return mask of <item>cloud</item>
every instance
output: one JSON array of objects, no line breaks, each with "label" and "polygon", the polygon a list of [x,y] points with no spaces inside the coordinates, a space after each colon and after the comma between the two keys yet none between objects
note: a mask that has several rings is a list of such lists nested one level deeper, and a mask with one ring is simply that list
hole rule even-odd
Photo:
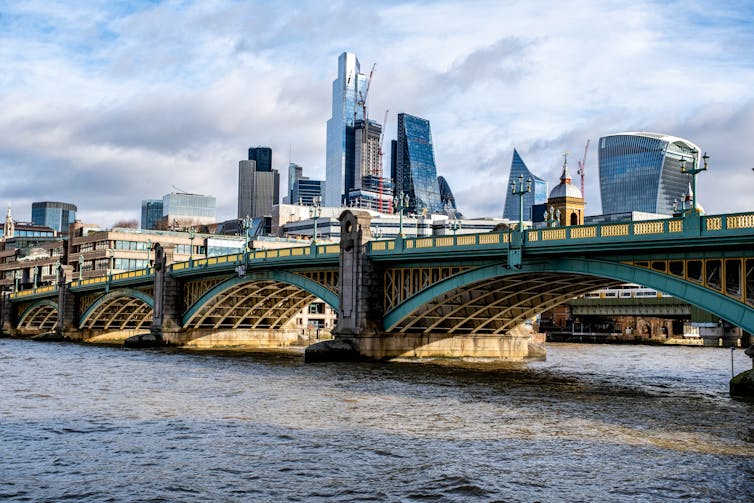
[{"label": "cloud", "polygon": [[176,187],[217,196],[219,219],[235,216],[237,165],[251,145],[270,145],[284,185],[289,152],[311,178],[324,177],[325,122],[330,116],[331,85],[340,51],[356,52],[365,70],[377,63],[369,101],[371,117],[381,121],[385,110],[390,109],[385,145],[395,136],[396,113],[407,112],[430,119],[439,174],[446,176],[465,216],[501,215],[512,150],[516,146],[531,169],[554,185],[560,173],[563,152],[568,150],[574,171],[588,137],[592,143],[587,160],[587,213],[599,213],[596,141],[605,134],[634,130],[652,130],[686,137],[711,152],[711,171],[700,175],[699,197],[709,212],[751,210],[754,115],[754,61],[749,50],[754,40],[752,7],[734,3],[629,1],[607,2],[583,0],[574,4],[521,2],[386,2],[355,7],[348,2],[217,2],[106,3],[86,2],[69,5],[31,2],[9,5],[0,18],[0,56],[7,66],[0,79],[0,199],[12,201],[15,214],[29,213],[30,200],[56,199],[77,203],[83,219],[108,225],[118,219],[138,217],[140,199],[160,196]]}]

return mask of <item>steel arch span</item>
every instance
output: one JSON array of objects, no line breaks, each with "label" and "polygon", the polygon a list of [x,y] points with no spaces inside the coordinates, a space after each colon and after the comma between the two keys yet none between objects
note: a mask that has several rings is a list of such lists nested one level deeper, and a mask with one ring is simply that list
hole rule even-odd
[{"label": "steel arch span", "polygon": [[218,284],[209,290],[193,303],[182,317],[182,328],[237,329],[280,329],[304,307],[318,298],[337,310],[339,303],[337,294],[323,285],[304,276],[280,270],[251,272],[242,277],[233,277]]},{"label": "steel arch span", "polygon": [[133,289],[118,289],[105,294],[90,305],[80,317],[79,328],[84,329],[116,330],[141,329],[148,327],[153,317],[154,299],[146,293]]},{"label": "steel arch span", "polygon": [[697,306],[754,334],[754,307],[695,283],[650,269],[619,262],[585,258],[553,258],[532,260],[517,269],[498,264],[468,269],[439,282],[407,299],[383,316],[383,327],[386,332],[425,333],[440,331],[452,334],[498,334],[503,333],[538,313],[589,291],[624,283],[635,283],[661,291]]},{"label": "steel arch span", "polygon": [[38,330],[42,332],[53,330],[57,322],[58,310],[58,303],[48,299],[41,299],[29,305],[20,316],[17,325],[18,330]]}]

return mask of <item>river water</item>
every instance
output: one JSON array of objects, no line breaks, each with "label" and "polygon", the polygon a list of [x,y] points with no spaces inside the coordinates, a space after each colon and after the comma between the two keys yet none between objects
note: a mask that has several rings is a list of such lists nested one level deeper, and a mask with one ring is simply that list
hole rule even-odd
[{"label": "river water", "polygon": [[[241,354],[145,350],[0,339],[0,500],[17,501],[563,501],[754,501],[754,404],[731,400],[727,394],[731,350],[712,348],[549,344],[547,362],[513,365],[468,363],[304,364],[301,354]],[[752,365],[740,350],[733,353],[736,373]]]}]

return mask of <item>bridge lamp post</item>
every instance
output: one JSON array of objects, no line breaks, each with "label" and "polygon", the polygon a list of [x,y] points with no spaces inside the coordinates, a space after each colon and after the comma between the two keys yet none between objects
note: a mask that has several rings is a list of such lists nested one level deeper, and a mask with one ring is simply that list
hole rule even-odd
[{"label": "bridge lamp post", "polygon": [[189,227],[188,232],[190,243],[190,254],[189,263],[192,268],[193,266],[193,244],[195,237],[196,232],[194,227]]},{"label": "bridge lamp post", "polygon": [[448,226],[449,230],[453,231],[454,241],[455,241],[457,231],[461,229],[462,226],[460,221],[454,217],[449,221]]},{"label": "bridge lamp post", "polygon": [[82,254],[80,254],[78,259],[79,269],[79,281],[83,281],[83,274],[84,258]]},{"label": "bridge lamp post", "polygon": [[708,169],[708,163],[709,157],[706,151],[702,157],[703,161],[703,167],[697,167],[695,160],[692,160],[692,168],[686,168],[686,160],[683,156],[681,159],[681,172],[687,174],[691,175],[692,187],[692,211],[694,214],[698,214],[696,182],[696,175]]},{"label": "bridge lamp post", "polygon": [[511,181],[511,194],[519,197],[519,221],[518,228],[519,232],[523,232],[523,196],[527,193],[531,191],[532,183],[531,176],[526,181],[526,185],[524,185],[524,178],[522,173],[518,177],[518,185],[515,180]]},{"label": "bridge lamp post", "polygon": [[315,245],[317,244],[317,222],[321,215],[321,210],[320,197],[315,195],[312,199],[312,206],[309,207],[309,217],[313,220],[314,224],[312,244]]},{"label": "bridge lamp post", "polygon": [[21,270],[16,270],[14,274],[14,278],[15,282],[14,292],[17,292],[19,287],[19,282],[22,276]]},{"label": "bridge lamp post", "polygon": [[147,257],[146,266],[147,270],[150,266],[152,243],[151,239],[148,239],[146,243],[147,253]]},{"label": "bridge lamp post", "polygon": [[60,282],[60,270],[61,264],[60,260],[56,260],[55,264],[54,265],[54,275],[55,279],[54,282],[55,286],[59,286]]},{"label": "bridge lamp post", "polygon": [[243,255],[245,265],[248,260],[249,236],[249,231],[253,223],[253,219],[248,215],[242,219],[242,226],[244,233],[245,241]]},{"label": "bridge lamp post", "polygon": [[397,199],[393,201],[394,205],[394,210],[399,213],[399,237],[404,238],[403,227],[403,218],[402,220],[404,210],[408,208],[409,202],[409,195],[405,194],[401,191]]}]

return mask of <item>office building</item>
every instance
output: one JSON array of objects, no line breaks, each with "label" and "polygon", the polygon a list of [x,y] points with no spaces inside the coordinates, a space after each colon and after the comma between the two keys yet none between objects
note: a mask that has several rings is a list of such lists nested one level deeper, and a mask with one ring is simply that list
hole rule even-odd
[{"label": "office building", "polygon": [[140,225],[141,229],[156,229],[160,220],[163,215],[163,203],[162,199],[148,199],[142,200],[141,207],[141,220]]},{"label": "office building", "polygon": [[429,120],[403,113],[398,113],[398,127],[395,168],[390,170],[394,172],[395,194],[402,192],[409,195],[409,212],[418,213],[441,213],[443,210],[436,170],[432,139]]},{"label": "office building", "polygon": [[639,212],[673,215],[673,200],[682,199],[689,186],[689,175],[681,173],[681,160],[684,159],[689,167],[700,164],[700,148],[687,140],[669,135],[645,132],[628,132],[610,135],[600,138],[598,150],[600,188],[603,214]]},{"label": "office building", "polygon": [[216,205],[216,198],[212,196],[184,193],[170,193],[163,196],[162,200],[163,206],[163,215],[159,227],[165,229],[179,229],[192,226],[212,224],[216,221],[215,211]]},{"label": "office building", "polygon": [[532,173],[528,168],[515,148],[513,154],[508,182],[506,189],[506,199],[503,214],[503,218],[513,221],[519,221],[519,196],[512,194],[511,187],[511,182],[518,184],[522,177],[525,185],[528,179],[532,180],[531,190],[523,195],[523,221],[532,221],[532,206],[546,204],[548,195],[548,187],[547,182]]},{"label": "office building", "polygon": [[446,212],[450,212],[452,216],[453,215],[459,217],[463,216],[457,210],[455,199],[451,189],[446,179],[442,176],[438,176],[438,182],[440,193],[440,197],[441,203]]},{"label": "office building", "polygon": [[265,148],[256,148],[257,157],[261,158],[265,171],[257,170],[257,160],[243,160],[239,162],[238,195],[238,218],[251,217],[262,217],[271,215],[272,206],[279,203],[279,191],[280,179],[278,171],[271,168],[267,171],[266,161],[267,153]]},{"label": "office building", "polygon": [[364,119],[362,109],[358,105],[359,93],[366,94],[367,77],[360,72],[360,64],[355,54],[344,52],[338,57],[338,73],[332,85],[332,116],[327,122],[326,155],[326,190],[324,204],[328,206],[339,207],[344,203],[349,187],[346,183],[346,174],[347,168],[346,159],[347,141],[352,140],[352,135],[347,135],[346,127],[354,128],[354,120]]},{"label": "office building", "polygon": [[256,171],[261,172],[272,172],[272,152],[270,147],[259,147],[252,147],[248,149],[248,160],[252,160],[256,162]]},{"label": "office building", "polygon": [[321,202],[325,189],[325,182],[321,180],[311,180],[307,178],[302,178],[297,180],[292,191],[292,204],[300,204],[309,206],[313,204],[316,197]]},{"label": "office building", "polygon": [[69,225],[75,221],[77,207],[72,204],[60,202],[52,202],[47,201],[43,202],[32,202],[32,223],[36,225],[49,227],[60,233],[67,234]]},{"label": "office building", "polygon": [[284,197],[282,202],[285,204],[295,204],[297,200],[293,198],[293,192],[296,181],[303,178],[303,168],[295,163],[290,162],[288,170],[287,189],[286,196]]}]

